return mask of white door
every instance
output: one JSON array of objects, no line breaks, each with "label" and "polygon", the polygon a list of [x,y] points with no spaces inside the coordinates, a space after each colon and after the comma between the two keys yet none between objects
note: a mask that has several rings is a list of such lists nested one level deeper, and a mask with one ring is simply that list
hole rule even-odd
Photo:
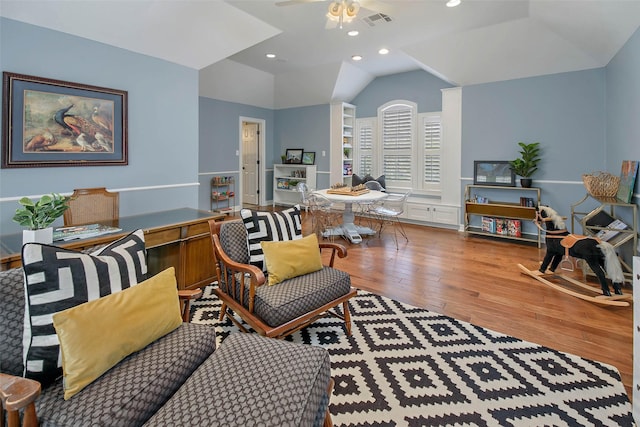
[{"label": "white door", "polygon": [[243,182],[243,203],[259,205],[258,192],[258,161],[259,127],[258,123],[243,122],[242,131],[242,145],[243,160],[242,164]]}]

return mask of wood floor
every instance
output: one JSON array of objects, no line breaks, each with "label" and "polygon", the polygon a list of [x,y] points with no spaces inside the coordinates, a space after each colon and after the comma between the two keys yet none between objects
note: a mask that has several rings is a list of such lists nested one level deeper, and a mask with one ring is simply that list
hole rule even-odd
[{"label": "wood floor", "polygon": [[[382,237],[366,237],[362,244],[355,245],[341,239],[335,239],[349,249],[347,258],[337,260],[335,266],[350,273],[354,287],[382,295],[496,331],[562,351],[610,364],[618,368],[630,399],[633,379],[633,306],[608,308],[558,292],[521,273],[516,264],[521,263],[531,269],[536,269],[544,255],[544,248],[502,240],[465,235],[459,231],[405,224],[409,242],[400,236],[398,251],[395,246],[392,228],[384,231]],[[304,219],[303,226],[306,236],[310,229],[309,220]],[[625,286],[624,293],[631,293],[631,286]],[[583,279],[577,270],[574,277]]]}]

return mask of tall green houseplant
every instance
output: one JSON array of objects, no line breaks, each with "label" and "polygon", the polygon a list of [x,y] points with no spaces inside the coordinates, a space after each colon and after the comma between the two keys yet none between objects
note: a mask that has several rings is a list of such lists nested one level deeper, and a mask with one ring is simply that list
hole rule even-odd
[{"label": "tall green houseplant", "polygon": [[521,149],[519,153],[521,157],[508,162],[515,174],[521,177],[521,185],[524,187],[531,187],[531,178],[538,169],[538,164],[541,159],[540,156],[540,142],[535,142],[531,143],[517,142]]}]

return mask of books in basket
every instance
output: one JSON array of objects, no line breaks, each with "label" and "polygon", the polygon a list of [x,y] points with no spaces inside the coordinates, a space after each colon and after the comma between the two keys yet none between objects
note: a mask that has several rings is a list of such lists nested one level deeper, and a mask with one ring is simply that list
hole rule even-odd
[{"label": "books in basket", "polygon": [[100,224],[89,224],[87,225],[64,227],[54,229],[53,236],[53,241],[66,241],[78,239],[84,239],[121,231],[122,229],[115,227],[108,226]]}]

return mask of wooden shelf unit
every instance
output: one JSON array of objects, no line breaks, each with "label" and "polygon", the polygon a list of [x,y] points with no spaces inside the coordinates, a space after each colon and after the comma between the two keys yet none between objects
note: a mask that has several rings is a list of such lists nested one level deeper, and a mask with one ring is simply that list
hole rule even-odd
[{"label": "wooden shelf unit", "polygon": [[[273,207],[280,205],[291,206],[302,202],[301,196],[296,187],[298,182],[305,182],[310,189],[316,189],[316,178],[317,170],[315,165],[291,164],[274,164],[273,199]],[[286,181],[286,187],[284,184]]]},{"label": "wooden shelf unit", "polygon": [[211,193],[212,211],[219,212],[219,213],[228,214],[233,212],[235,204],[230,203],[235,199],[234,186],[234,181],[233,177],[225,176],[214,176],[211,180]]},{"label": "wooden shelf unit", "polygon": [[[586,194],[581,200],[571,205],[571,233],[577,232],[575,225],[580,224],[582,228],[582,234],[589,236],[596,236],[601,230],[611,231],[615,231],[617,234],[607,241],[617,249],[622,249],[632,245],[629,249],[632,256],[638,256],[638,206],[633,203],[626,203],[621,201],[614,197],[597,197]],[[618,215],[618,210],[626,210],[631,216],[631,220],[622,220],[627,226],[626,230],[604,226],[588,225],[589,220],[602,211],[606,213],[614,219],[620,219]],[[632,280],[632,265],[621,260],[625,276],[631,283]],[[588,212],[583,210],[587,206],[579,207],[589,200],[597,206]],[[582,263],[584,272],[588,274],[593,274],[585,263]]]},{"label": "wooden shelf unit", "polygon": [[524,194],[535,195],[534,200],[536,206],[540,204],[541,198],[540,188],[534,187],[529,188],[517,187],[508,187],[468,184],[465,189],[465,200],[464,231],[470,234],[480,235],[517,241],[523,241],[536,243],[539,249],[541,246],[541,231],[536,227],[535,237],[527,237],[524,232],[524,224],[521,224],[522,228],[521,237],[494,233],[483,231],[482,227],[471,225],[471,216],[482,216],[500,218],[532,221],[536,216],[536,208],[534,207],[521,206],[520,203],[505,201],[491,201],[488,203],[478,203],[472,200],[477,194],[478,190],[485,190],[489,192],[504,192],[507,198],[513,198],[518,194],[522,195]]}]

